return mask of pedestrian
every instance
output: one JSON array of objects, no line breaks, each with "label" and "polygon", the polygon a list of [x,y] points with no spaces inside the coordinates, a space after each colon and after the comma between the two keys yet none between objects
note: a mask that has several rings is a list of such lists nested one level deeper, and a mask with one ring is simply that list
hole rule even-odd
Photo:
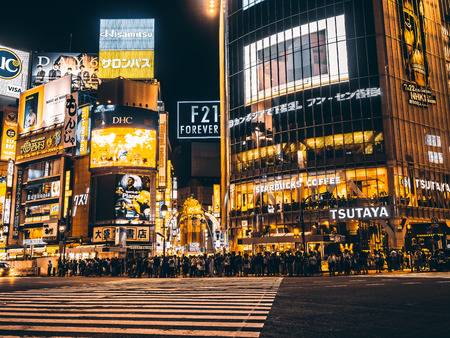
[{"label": "pedestrian", "polygon": [[329,273],[330,276],[334,276],[335,274],[336,261],[336,257],[334,253],[334,252],[329,255],[327,260]]},{"label": "pedestrian", "polygon": [[48,261],[47,276],[49,276],[50,278],[52,271],[52,264],[51,260]]},{"label": "pedestrian", "polygon": [[208,267],[209,277],[214,277],[214,256],[212,255],[210,255],[208,263]]}]

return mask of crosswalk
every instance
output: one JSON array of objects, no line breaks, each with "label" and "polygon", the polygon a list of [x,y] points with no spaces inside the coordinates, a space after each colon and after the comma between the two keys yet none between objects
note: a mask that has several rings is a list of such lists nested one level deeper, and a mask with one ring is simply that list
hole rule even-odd
[{"label": "crosswalk", "polygon": [[0,293],[0,337],[32,336],[37,337],[97,337],[160,336],[233,337],[259,337],[283,278],[235,278],[191,279],[150,279],[124,280],[86,285]]}]

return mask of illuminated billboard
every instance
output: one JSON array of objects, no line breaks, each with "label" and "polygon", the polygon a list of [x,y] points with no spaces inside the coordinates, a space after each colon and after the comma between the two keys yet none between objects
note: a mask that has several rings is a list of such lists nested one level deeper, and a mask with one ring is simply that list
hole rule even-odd
[{"label": "illuminated billboard", "polygon": [[154,77],[154,50],[131,50],[129,51],[100,51],[99,56],[101,61],[100,66],[100,77],[103,79],[122,77],[129,79],[146,79]]},{"label": "illuminated billboard", "polygon": [[96,90],[99,84],[98,69],[98,54],[83,53],[57,53],[35,52],[32,59],[31,82],[31,87],[36,87],[41,85],[58,79],[67,75],[72,75],[72,86],[73,90],[89,89]]},{"label": "illuminated billboard", "polygon": [[268,98],[336,82],[348,81],[348,64],[346,40],[345,17],[340,15],[298,26],[291,29],[274,34],[244,47],[245,91],[245,103],[247,104],[264,100]]},{"label": "illuminated billboard", "polygon": [[155,19],[100,19],[100,27],[99,50],[154,50],[154,39]]},{"label": "illuminated billboard", "polygon": [[216,138],[220,138],[220,119],[219,115],[220,111],[220,101],[178,101],[177,120],[178,124],[177,129],[177,139],[195,139]]},{"label": "illuminated billboard", "polygon": [[155,23],[154,19],[101,19],[100,24],[99,51],[99,77],[105,79],[121,77],[132,79],[145,79],[154,77],[154,35]]},{"label": "illuminated billboard", "polygon": [[91,150],[91,159],[90,161],[91,169],[97,168],[114,167],[130,167],[139,168],[156,169],[157,151],[157,138],[158,112],[145,109],[125,106],[108,105],[106,106],[97,106],[93,111],[92,117]]},{"label": "illuminated billboard", "polygon": [[15,98],[19,98],[21,93],[27,89],[28,83],[30,57],[30,53],[10,48],[0,45],[0,95]]},{"label": "illuminated billboard", "polygon": [[42,86],[37,87],[21,93],[19,105],[18,134],[35,130],[64,122],[65,116],[66,95],[71,93],[71,78],[67,76],[51,82]]}]

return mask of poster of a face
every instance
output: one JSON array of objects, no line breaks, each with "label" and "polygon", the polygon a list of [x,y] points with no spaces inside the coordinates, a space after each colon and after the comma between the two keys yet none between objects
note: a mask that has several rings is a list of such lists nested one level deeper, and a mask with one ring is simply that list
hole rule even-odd
[{"label": "poster of a face", "polygon": [[148,176],[130,175],[123,175],[118,177],[116,186],[115,211],[115,218],[119,220],[150,220],[150,180]]},{"label": "poster of a face", "polygon": [[422,0],[415,1],[409,0],[401,0],[401,24],[403,44],[404,61],[407,75],[410,81],[415,83],[420,86],[425,87],[429,84],[429,68],[427,54],[427,35],[428,31],[425,19],[425,7]]}]

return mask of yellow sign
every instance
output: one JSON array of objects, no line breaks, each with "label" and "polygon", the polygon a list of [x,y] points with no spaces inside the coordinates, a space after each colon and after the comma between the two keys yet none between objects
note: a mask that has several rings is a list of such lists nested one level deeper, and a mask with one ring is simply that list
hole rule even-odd
[{"label": "yellow sign", "polygon": [[214,185],[213,198],[213,212],[216,213],[220,213],[220,185],[216,184]]},{"label": "yellow sign", "polygon": [[[126,226],[126,233],[127,241],[134,242],[149,242],[150,238],[149,231],[149,227],[131,226]],[[95,227],[93,233],[93,242],[98,242],[115,241],[115,236],[116,226],[107,226],[103,227]]]},{"label": "yellow sign", "polygon": [[70,179],[71,173],[69,169],[67,172],[66,170],[65,184],[64,203],[64,208],[63,217],[66,218],[68,214],[69,204],[69,197],[72,196],[72,190],[70,190]]},{"label": "yellow sign", "polygon": [[1,148],[1,160],[6,161],[10,159],[15,159],[16,145],[16,138],[18,123],[17,124],[18,113],[15,111],[5,110],[4,114],[3,123],[2,141]]},{"label": "yellow sign", "polygon": [[120,77],[131,79],[149,79],[154,77],[154,50],[139,50],[117,51],[111,50],[113,51],[99,51],[99,78],[108,79]]},{"label": "yellow sign", "polygon": [[32,138],[21,139],[17,143],[17,147],[20,149],[16,159],[18,161],[29,158],[51,153],[56,152],[63,149],[62,140],[61,130],[58,130],[51,133],[44,133],[40,136],[36,136]]}]

